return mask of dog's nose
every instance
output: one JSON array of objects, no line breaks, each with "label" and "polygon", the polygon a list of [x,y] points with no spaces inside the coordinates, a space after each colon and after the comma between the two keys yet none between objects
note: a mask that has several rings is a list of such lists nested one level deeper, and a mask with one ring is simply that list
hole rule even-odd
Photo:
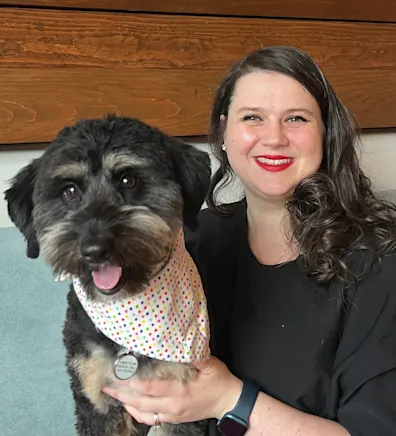
[{"label": "dog's nose", "polygon": [[107,238],[96,238],[94,239],[87,239],[83,241],[81,248],[81,253],[85,260],[91,263],[103,263],[109,260],[111,256],[112,246],[111,240]]}]

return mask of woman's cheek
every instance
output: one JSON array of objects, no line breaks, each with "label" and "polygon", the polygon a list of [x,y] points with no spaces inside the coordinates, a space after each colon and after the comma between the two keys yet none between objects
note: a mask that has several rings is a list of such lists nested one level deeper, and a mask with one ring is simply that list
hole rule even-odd
[{"label": "woman's cheek", "polygon": [[300,153],[314,153],[321,152],[323,148],[321,132],[317,132],[315,129],[303,128],[293,130],[288,132],[289,142],[295,146]]},{"label": "woman's cheek", "polygon": [[260,137],[259,138],[258,132],[251,129],[241,129],[241,130],[234,132],[234,134],[229,136],[230,140],[227,144],[227,146],[230,146],[233,150],[238,151],[242,154],[248,153],[259,141]]}]

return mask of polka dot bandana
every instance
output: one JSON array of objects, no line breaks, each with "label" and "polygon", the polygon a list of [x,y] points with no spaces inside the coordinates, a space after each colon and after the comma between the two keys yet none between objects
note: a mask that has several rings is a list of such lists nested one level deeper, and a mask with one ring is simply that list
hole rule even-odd
[{"label": "polka dot bandana", "polygon": [[209,342],[210,332],[206,301],[200,277],[195,264],[185,247],[183,231],[181,231],[172,252],[169,262],[150,282],[146,290],[135,296],[114,302],[107,303],[94,301],[88,298],[86,292],[78,279],[74,278],[73,283],[75,291],[83,307],[97,328],[110,339],[128,350],[161,360],[184,363],[205,360],[210,355]]}]

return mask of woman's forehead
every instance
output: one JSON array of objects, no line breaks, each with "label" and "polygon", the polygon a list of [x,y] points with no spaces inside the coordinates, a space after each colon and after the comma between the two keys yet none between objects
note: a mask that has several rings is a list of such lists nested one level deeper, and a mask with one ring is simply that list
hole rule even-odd
[{"label": "woman's forehead", "polygon": [[317,102],[307,89],[297,81],[289,76],[281,73],[268,71],[257,71],[245,75],[237,81],[231,101],[229,106],[234,106],[234,109],[238,109],[242,106],[245,106],[264,109],[273,105],[295,107],[306,106],[311,109],[317,106]]}]

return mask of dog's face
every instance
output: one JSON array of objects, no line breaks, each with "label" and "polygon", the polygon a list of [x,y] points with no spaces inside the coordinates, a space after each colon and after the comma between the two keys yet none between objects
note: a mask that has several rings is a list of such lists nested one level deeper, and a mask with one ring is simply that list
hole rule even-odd
[{"label": "dog's face", "polygon": [[27,243],[27,256],[37,258],[41,249],[47,263],[53,268],[55,274],[66,273],[79,277],[91,295],[97,294],[114,295],[121,289],[125,292],[134,293],[149,280],[156,268],[167,259],[176,236],[183,222],[191,228],[195,228],[198,213],[208,190],[210,175],[210,162],[207,154],[164,134],[136,119],[110,116],[100,120],[84,120],[61,131],[42,156],[20,171],[13,180],[10,188],[5,192],[10,217],[25,236]]}]

